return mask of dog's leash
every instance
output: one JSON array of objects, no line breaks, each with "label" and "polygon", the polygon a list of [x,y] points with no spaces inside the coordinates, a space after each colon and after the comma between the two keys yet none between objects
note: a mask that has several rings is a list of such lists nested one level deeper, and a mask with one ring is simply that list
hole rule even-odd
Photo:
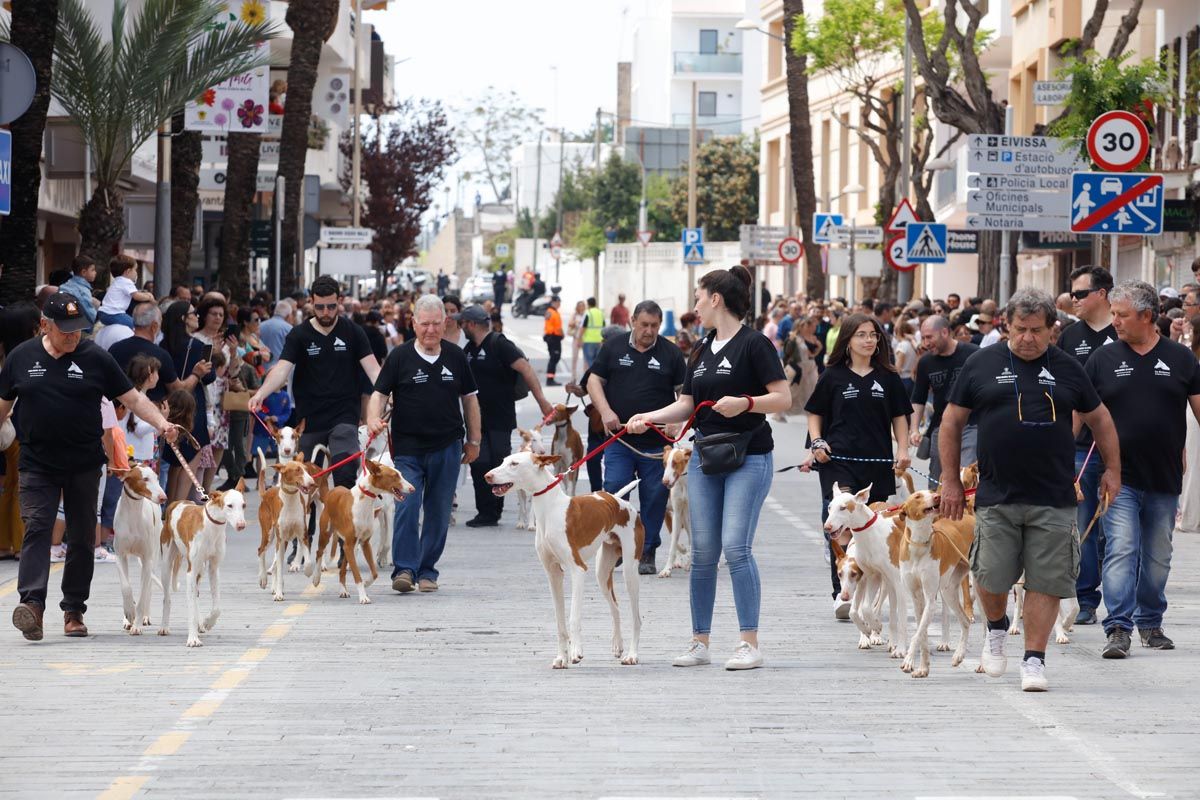
[{"label": "dog's leash", "polygon": [[1084,543],[1090,534],[1100,517],[1107,511],[1110,504],[1107,492],[1105,492],[1102,497],[1088,525],[1080,539],[1080,546]]},{"label": "dog's leash", "polygon": [[[614,433],[604,442],[585,455],[565,470],[561,472],[545,487],[531,495],[536,497],[544,494],[560,484],[567,474],[574,471],[604,450],[627,432],[626,427],[622,426],[619,430]],[[694,410],[677,438],[672,438],[655,425],[651,424],[647,427],[656,432],[669,444],[674,444],[682,440],[693,425],[697,415],[703,408],[715,406],[715,401],[707,400],[700,403]]]},{"label": "dog's leash", "polygon": [[[880,463],[895,464],[895,458],[879,458],[857,457],[828,454],[829,459],[845,461],[868,463]],[[914,466],[910,466],[906,468],[936,485],[941,485],[940,481],[934,479],[927,473]],[[776,474],[802,468],[803,464],[797,464],[777,469]]]},{"label": "dog's leash", "polygon": [[[175,442],[167,440],[167,444],[176,455],[185,474],[192,483],[202,504],[206,504],[209,500],[209,497],[202,485],[193,472],[187,460],[182,454]],[[188,439],[190,444],[199,451],[201,447],[198,442],[191,433],[176,423],[174,427],[183,433]]]}]

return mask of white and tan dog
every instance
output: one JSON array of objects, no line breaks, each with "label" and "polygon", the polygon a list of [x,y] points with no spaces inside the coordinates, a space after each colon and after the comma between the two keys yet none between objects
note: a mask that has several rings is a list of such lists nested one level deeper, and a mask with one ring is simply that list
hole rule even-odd
[{"label": "white and tan dog", "polygon": [[[294,428],[290,426],[277,427],[269,422],[263,422],[276,443],[275,465],[292,461],[298,453],[300,448],[300,439],[305,430],[306,420],[301,420],[299,424]],[[256,462],[258,470],[258,489],[260,493],[269,483],[265,482],[266,470],[269,465],[267,457],[261,448],[257,448],[256,455]],[[319,449],[324,451],[327,459],[329,455],[323,445],[318,445],[312,454],[313,461],[316,462]]]},{"label": "white and tan dog", "polygon": [[[570,417],[580,406],[567,406],[563,404],[555,404],[554,409],[540,425],[533,432],[540,437],[540,429],[547,424],[553,424],[554,428],[549,454],[560,458],[555,462],[557,470],[563,471],[583,457],[584,453],[583,441],[571,423]],[[562,485],[568,496],[574,496],[578,475],[577,471],[568,473],[564,477]]]},{"label": "white and tan dog", "polygon": [[[188,616],[188,647],[203,646],[198,634],[212,630],[220,614],[220,594],[219,571],[226,549],[225,534],[227,525],[240,532],[246,529],[244,490],[244,481],[240,480],[235,490],[213,493],[206,504],[201,505],[185,501],[177,501],[168,506],[160,538],[162,549],[161,575],[164,595],[162,620],[159,635],[168,635],[172,591],[182,565],[185,575],[184,587]],[[200,578],[205,575],[209,578],[213,605],[208,616],[201,623],[198,608],[198,586]]]},{"label": "white and tan dog", "polygon": [[305,545],[310,500],[317,487],[306,467],[301,453],[292,461],[270,466],[279,476],[279,484],[262,492],[258,515],[261,533],[259,549],[259,586],[266,590],[268,583],[266,552],[268,545],[274,545],[273,588],[273,599],[278,602],[284,600],[284,567],[288,548],[293,542],[297,542],[297,555],[287,570],[294,573],[305,567],[309,559],[309,548]]},{"label": "white and tan dog", "polygon": [[[939,497],[926,489],[912,494],[905,502],[898,520],[905,528],[900,554],[900,570],[903,582],[912,599],[917,622],[907,655],[900,669],[917,678],[927,677],[930,669],[930,653],[928,632],[937,598],[941,596],[944,607],[954,614],[959,623],[960,631],[951,666],[959,666],[965,657],[971,622],[961,603],[961,585],[969,570],[967,556],[974,538],[974,518],[966,515],[959,521],[936,518]],[[938,650],[949,646],[944,639]]]},{"label": "white and tan dog", "polygon": [[[892,658],[903,658],[908,644],[907,627],[907,607],[899,570],[899,553],[902,531],[893,521],[868,504],[871,485],[856,493],[850,493],[835,483],[824,528],[827,535],[837,538],[839,544],[846,547],[851,539],[857,543],[856,562],[866,576],[878,579],[889,605],[889,650]],[[868,588],[873,584],[873,580],[863,580],[859,584],[852,602],[852,609],[857,605],[861,613],[863,604],[874,599],[868,597]]]},{"label": "white and tan dog", "polygon": [[851,603],[849,616],[860,632],[858,648],[863,649],[883,645],[881,608],[884,597],[881,578],[876,574],[867,575],[857,563],[858,541],[852,538],[845,550],[835,537],[830,543],[835,556],[837,572],[841,586],[840,601]]},{"label": "white and tan dog", "polygon": [[[502,496],[515,487],[533,493],[532,506],[535,528],[535,548],[546,572],[553,596],[558,633],[558,648],[552,667],[558,670],[583,659],[581,621],[584,582],[589,560],[595,555],[596,579],[609,606],[613,623],[611,654],[625,665],[637,664],[641,625],[638,576],[636,565],[644,544],[645,532],[637,512],[624,497],[638,482],[632,482],[617,493],[597,492],[576,497],[568,496],[559,485],[544,492],[556,479],[547,467],[557,464],[562,456],[520,452],[507,457],[484,477],[496,496]],[[622,636],[619,609],[613,585],[613,574],[617,561],[623,554],[625,559],[623,571],[633,619],[631,646],[626,650]],[[569,571],[573,583],[569,630],[564,601],[563,576]]]},{"label": "white and tan dog", "polygon": [[[665,446],[663,454],[664,470],[662,482],[669,490],[669,494],[666,513],[664,521],[668,526],[670,537],[665,566],[657,575],[661,578],[669,577],[673,568],[686,569],[690,568],[691,560],[690,540],[691,536],[687,481],[687,470],[692,451],[690,447],[680,448]],[[688,543],[683,542],[681,533],[687,532]]]},{"label": "white and tan dog", "polygon": [[[140,635],[142,626],[150,624],[149,611],[151,596],[151,584],[157,573],[162,525],[160,505],[168,500],[154,471],[143,464],[135,464],[127,470],[109,469],[109,474],[122,480],[122,494],[118,500],[113,519],[114,545],[123,603],[124,629],[131,635]],[[140,592],[135,606],[130,576],[130,561],[133,557],[140,561]]]},{"label": "white and tan dog", "polygon": [[[335,535],[343,546],[343,556],[339,569],[340,598],[350,597],[345,583],[347,567],[351,570],[357,588],[360,604],[372,603],[365,589],[378,578],[378,573],[370,542],[375,534],[379,509],[383,505],[391,505],[394,501],[402,501],[416,489],[394,468],[367,460],[365,473],[360,474],[353,489],[334,487],[328,494],[320,522],[320,536],[313,559],[305,573],[311,576],[314,587],[320,584],[321,572],[312,568]],[[357,552],[360,548],[368,564],[372,578],[364,583],[358,565]]]},{"label": "white and tan dog", "polygon": [[[376,563],[380,567],[392,566],[392,548],[394,529],[395,504],[386,502],[381,504],[376,516],[376,531],[372,542]],[[359,426],[359,435],[360,449],[364,451],[366,459],[395,469],[394,462],[389,452],[387,435],[380,435],[371,440],[367,426]]]},{"label": "white and tan dog", "polygon": [[[535,530],[531,514],[531,493],[522,489],[517,489],[517,516],[516,529],[521,530]],[[529,452],[540,455],[545,454],[545,450],[540,433],[538,429],[528,431],[517,427],[517,432],[522,442],[517,452]]]}]

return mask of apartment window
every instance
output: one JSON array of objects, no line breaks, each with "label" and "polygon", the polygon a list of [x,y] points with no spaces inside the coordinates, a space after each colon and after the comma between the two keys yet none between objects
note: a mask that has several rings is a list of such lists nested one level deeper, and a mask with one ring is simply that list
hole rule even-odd
[{"label": "apartment window", "polygon": [[699,31],[699,54],[716,54],[718,51],[718,31],[714,29],[703,29]]},{"label": "apartment window", "polygon": [[698,116],[703,117],[714,117],[717,113],[717,93],[708,91],[700,91],[697,98],[698,106]]}]

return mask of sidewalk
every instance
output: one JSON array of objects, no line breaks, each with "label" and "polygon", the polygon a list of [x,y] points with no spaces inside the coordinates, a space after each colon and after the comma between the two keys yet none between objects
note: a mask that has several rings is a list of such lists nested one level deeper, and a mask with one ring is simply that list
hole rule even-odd
[{"label": "sidewalk", "polygon": [[[122,633],[116,566],[97,566],[85,641],[60,636],[57,575],[52,576],[46,641],[27,644],[6,622],[15,602],[15,563],[0,563],[0,797],[325,798],[480,797],[1051,797],[1102,798],[1197,797],[1200,761],[1193,711],[1200,703],[1200,536],[1177,536],[1167,626],[1179,649],[1160,653],[1137,647],[1126,662],[1101,660],[1101,627],[1076,628],[1071,645],[1049,645],[1049,694],[1019,692],[1020,642],[1009,642],[1010,670],[1002,680],[975,674],[983,627],[974,625],[967,663],[954,670],[948,653],[934,653],[930,678],[914,681],[880,648],[858,652],[854,626],[832,620],[827,564],[821,556],[817,478],[793,471],[777,476],[761,517],[755,549],[763,582],[762,646],[766,669],[730,674],[719,668],[737,641],[728,575],[719,578],[711,667],[680,671],[669,664],[690,639],[687,574],[642,579],[641,665],[624,668],[608,655],[610,616],[589,575],[583,614],[584,662],[563,672],[549,669],[555,646],[553,607],[530,532],[514,531],[512,502],[500,529],[452,528],[438,594],[396,595],[385,575],[370,590],[372,606],[337,598],[336,575],[325,574],[320,591],[289,573],[283,604],[256,585],[257,499],[252,491],[246,532],[229,534],[221,618],[200,649],[185,648],[186,604],[175,595],[171,637]],[[800,419],[776,426],[776,468],[798,461],[804,428]],[[459,490],[459,523],[472,516],[470,484]],[[159,622],[162,592],[155,588],[151,617]],[[521,424],[533,420],[532,401],[522,401]],[[619,578],[616,587],[628,630],[628,606]]]}]

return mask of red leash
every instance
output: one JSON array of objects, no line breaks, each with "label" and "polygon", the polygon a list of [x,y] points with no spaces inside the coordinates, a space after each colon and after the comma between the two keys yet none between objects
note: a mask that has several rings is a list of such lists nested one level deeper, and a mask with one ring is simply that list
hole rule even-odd
[{"label": "red leash", "polygon": [[[558,475],[553,481],[540,491],[534,493],[533,496],[540,496],[560,484],[567,473],[574,471],[600,453],[626,433],[626,428],[623,426],[606,440]],[[648,428],[659,434],[667,443],[672,444],[680,442],[692,427],[696,417],[700,410],[715,405],[715,401],[707,400],[699,404],[694,410],[677,438],[671,438],[657,426],[650,424]]]}]

